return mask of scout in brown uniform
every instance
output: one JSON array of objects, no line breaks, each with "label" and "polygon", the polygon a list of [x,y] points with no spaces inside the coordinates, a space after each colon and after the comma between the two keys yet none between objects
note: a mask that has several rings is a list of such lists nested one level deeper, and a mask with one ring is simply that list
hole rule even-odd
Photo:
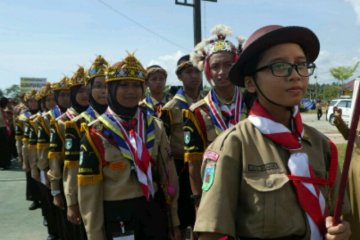
[{"label": "scout in brown uniform", "polygon": [[189,55],[185,55],[178,60],[176,72],[178,78],[183,84],[183,88],[179,89],[172,100],[171,100],[161,109],[161,119],[163,122],[169,137],[171,150],[175,163],[179,179],[179,184],[180,190],[178,202],[178,211],[180,222],[180,229],[182,232],[183,238],[185,238],[185,229],[189,226],[193,227],[195,220],[195,211],[192,199],[190,197],[192,193],[190,188],[188,167],[184,160],[184,139],[182,109],[188,109],[190,105],[199,100],[201,96],[200,94],[201,80],[202,82],[201,72],[191,63]]},{"label": "scout in brown uniform", "polygon": [[184,110],[184,140],[185,144],[184,149],[184,159],[189,165],[189,171],[191,187],[196,206],[198,205],[201,195],[201,179],[200,172],[202,156],[205,149],[219,134],[228,128],[235,125],[241,118],[242,95],[239,88],[234,86],[228,79],[228,73],[230,68],[237,58],[237,49],[231,42],[225,39],[231,32],[228,27],[221,25],[214,26],[213,32],[216,36],[208,40],[205,40],[196,46],[191,56],[192,62],[200,69],[205,71],[206,78],[213,87],[209,93],[201,100],[191,106],[188,110]]},{"label": "scout in brown uniform", "polygon": [[[150,115],[144,108],[137,107],[144,94],[145,71],[141,63],[130,53],[125,59],[115,64],[107,70],[108,98],[109,107],[106,112],[88,126],[83,124],[85,135],[81,142],[80,163],[78,178],[78,190],[81,215],[85,224],[88,239],[93,240],[113,239],[126,236],[130,239],[167,239],[168,227],[171,233],[175,229],[174,235],[175,239],[179,239],[179,221],[177,215],[177,197],[178,185],[176,171],[170,152],[169,145],[165,130],[160,120]],[[168,215],[168,224],[166,218],[166,211]]]},{"label": "scout in brown uniform", "polygon": [[89,107],[83,112],[72,120],[65,122],[65,164],[63,176],[64,182],[64,191],[67,204],[67,212],[68,220],[75,224],[82,224],[78,202],[77,179],[79,164],[80,142],[82,134],[80,130],[81,123],[85,122],[87,124],[95,120],[103,113],[104,113],[107,107],[107,87],[105,81],[105,70],[108,64],[102,56],[98,56],[88,71],[85,80],[85,84],[89,89]]},{"label": "scout in brown uniform", "polygon": [[43,93],[47,96],[44,104],[48,109],[52,104],[52,94],[54,97],[55,103],[54,107],[37,118],[38,122],[37,148],[38,161],[37,166],[40,171],[40,180],[42,184],[40,191],[43,197],[42,203],[46,209],[44,217],[47,221],[49,234],[49,239],[51,239],[51,234],[55,239],[57,235],[61,239],[67,239],[64,229],[66,229],[62,224],[63,222],[63,211],[53,204],[53,197],[51,193],[50,185],[47,173],[49,169],[49,164],[48,155],[50,143],[50,121],[59,117],[70,105],[70,93],[67,81],[68,77],[64,77],[61,81],[52,84],[50,89],[48,89]]},{"label": "scout in brown uniform", "polygon": [[[42,113],[30,122],[31,126],[29,136],[29,160],[32,178],[37,180],[37,183],[39,191],[41,204],[42,214],[44,218],[44,223],[47,228],[49,234],[47,238],[49,240],[54,239],[58,239],[60,230],[57,223],[56,218],[56,212],[55,207],[52,202],[52,197],[50,193],[48,182],[46,175],[48,165],[47,156],[45,160],[41,154],[45,143],[45,138],[46,132],[42,131],[44,122],[44,119],[50,110],[54,108],[56,104],[54,94],[50,83],[47,83],[44,87],[37,92],[36,98],[40,105]],[[48,141],[48,134],[47,139]]]},{"label": "scout in brown uniform", "polygon": [[[345,219],[349,221],[351,227],[352,233],[351,239],[355,240],[359,238],[360,234],[360,186],[359,188],[360,180],[360,134],[359,136],[360,130],[360,125],[358,124],[357,134],[356,136],[354,150],[350,166],[348,184],[348,191],[350,200],[351,208],[351,212],[345,215]],[[341,109],[334,108],[335,119],[334,124],[338,129],[347,141],[349,134],[349,128],[342,118],[342,113]]]},{"label": "scout in brown uniform", "polygon": [[161,108],[169,101],[168,97],[164,93],[165,86],[167,77],[167,73],[165,69],[158,65],[151,65],[146,70],[146,76],[145,83],[148,88],[150,92],[148,96],[145,97],[141,103],[151,115],[159,117],[161,112]]},{"label": "scout in brown uniform", "polygon": [[237,238],[244,239],[348,239],[351,233],[348,222],[343,222],[333,227],[331,214],[335,203],[340,174],[337,164],[337,155],[336,146],[322,134],[302,122],[298,106],[306,90],[310,75],[314,73],[315,66],[313,62],[318,56],[320,46],[317,37],[311,30],[301,27],[286,27],[271,25],[259,29],[249,37],[238,60],[231,70],[229,77],[233,83],[246,88],[250,92],[257,94],[257,98],[252,107],[248,118],[240,122],[233,128],[226,131],[213,142],[204,153],[202,170],[203,182],[203,192],[194,229],[200,234],[200,239],[233,239]]},{"label": "scout in brown uniform", "polygon": [[61,212],[63,219],[63,225],[65,229],[64,231],[69,234],[66,238],[75,239],[81,239],[81,227],[73,224],[67,221],[66,207],[67,207],[63,190],[63,175],[64,171],[67,171],[67,167],[64,163],[65,157],[65,148],[68,148],[70,143],[66,143],[65,132],[65,122],[73,119],[88,108],[88,90],[84,84],[86,75],[83,67],[79,67],[79,68],[72,77],[68,79],[68,83],[70,90],[70,94],[71,108],[68,108],[65,113],[60,116],[56,120],[52,119],[50,123],[50,147],[48,156],[49,160],[49,167],[48,176],[50,180],[51,193],[54,198],[54,204],[65,211]]},{"label": "scout in brown uniform", "polygon": [[36,91],[34,90],[25,94],[24,101],[28,108],[28,110],[26,110],[17,117],[15,121],[15,125],[16,145],[20,163],[23,169],[26,173],[26,179],[27,183],[26,188],[26,199],[34,202],[30,205],[29,210],[37,209],[40,205],[39,201],[40,199],[39,193],[36,182],[31,176],[29,161],[28,147],[30,127],[30,118],[35,118],[39,111],[39,105],[35,97]]}]

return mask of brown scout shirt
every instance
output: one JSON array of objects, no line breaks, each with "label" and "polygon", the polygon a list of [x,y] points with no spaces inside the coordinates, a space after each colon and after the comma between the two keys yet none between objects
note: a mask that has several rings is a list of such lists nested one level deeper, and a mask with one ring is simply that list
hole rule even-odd
[{"label": "brown scout shirt", "polygon": [[60,191],[60,182],[63,176],[63,167],[65,155],[64,149],[65,139],[64,140],[65,132],[65,122],[78,115],[80,115],[73,108],[69,108],[67,111],[56,119],[51,119],[50,124],[50,147],[48,155],[49,163],[49,170],[47,174],[50,181],[50,186],[52,191]]},{"label": "brown scout shirt", "polygon": [[[162,112],[160,117],[163,122],[170,141],[171,152],[175,159],[184,159],[184,140],[183,121],[182,110],[177,103],[177,100],[174,98],[164,105],[161,111]],[[188,104],[190,107],[193,103],[199,100],[193,101],[193,99],[185,95]]]},{"label": "brown scout shirt", "polygon": [[[235,237],[269,239],[283,237],[289,237],[289,239],[309,239],[309,228],[302,209],[298,203],[295,191],[288,177],[287,161],[289,157],[289,152],[262,135],[246,118],[235,126],[235,128],[229,129],[217,138],[209,147],[204,155],[202,171],[207,179],[203,179],[203,192],[194,229],[197,232],[212,232]],[[318,178],[328,178],[328,171],[330,160],[330,151],[327,138],[316,130],[304,124],[305,134],[302,151],[306,152]],[[335,203],[335,195],[338,191],[338,184],[340,180],[340,171],[338,171],[336,182],[332,190],[327,186],[321,185],[321,190],[325,198],[330,214]]]},{"label": "brown scout shirt", "polygon": [[[116,201],[136,198],[144,196],[139,183],[135,175],[131,172],[129,160],[125,159],[120,150],[100,134],[106,127],[98,119],[89,125],[89,129],[83,125],[85,132],[81,144],[80,163],[78,179],[79,206],[89,240],[105,240],[103,201]],[[175,197],[171,200],[171,213],[173,226],[179,226],[179,221],[177,211],[178,180],[173,159],[170,155],[169,143],[162,122],[158,119],[154,117],[155,125],[155,143],[150,155],[155,162],[152,166],[152,171],[154,182],[155,192],[160,187],[157,183],[165,181],[164,166],[168,169],[169,182],[174,186],[177,192]],[[95,144],[92,137],[89,132],[95,130],[100,143]]]}]

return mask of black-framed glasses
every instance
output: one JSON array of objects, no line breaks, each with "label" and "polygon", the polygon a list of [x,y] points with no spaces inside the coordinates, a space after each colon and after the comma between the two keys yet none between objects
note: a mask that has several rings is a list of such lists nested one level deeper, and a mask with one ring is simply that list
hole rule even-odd
[{"label": "black-framed glasses", "polygon": [[296,71],[300,76],[305,77],[311,76],[314,72],[316,66],[314,63],[310,63],[304,62],[294,64],[282,62],[277,62],[275,63],[269,64],[261,67],[255,70],[255,72],[262,71],[266,69],[270,69],[273,75],[273,76],[280,77],[289,77],[292,73],[294,67]]}]

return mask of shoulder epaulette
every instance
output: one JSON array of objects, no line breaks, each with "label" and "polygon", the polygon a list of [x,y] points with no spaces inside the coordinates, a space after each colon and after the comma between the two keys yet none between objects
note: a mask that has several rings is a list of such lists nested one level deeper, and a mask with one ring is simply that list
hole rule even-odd
[{"label": "shoulder epaulette", "polygon": [[190,111],[193,111],[197,108],[207,103],[203,100],[205,99],[202,99],[198,101],[197,102],[192,104],[189,108]]}]

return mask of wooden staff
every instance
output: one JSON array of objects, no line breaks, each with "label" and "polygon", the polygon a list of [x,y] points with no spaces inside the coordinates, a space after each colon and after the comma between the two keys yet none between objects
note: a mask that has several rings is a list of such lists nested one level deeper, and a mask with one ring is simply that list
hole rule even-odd
[{"label": "wooden staff", "polygon": [[348,175],[354,144],[356,135],[356,131],[358,124],[360,112],[360,85],[357,90],[357,94],[355,103],[352,117],[351,124],[349,132],[348,141],[346,149],[345,159],[344,161],[340,184],[337,198],[336,203],[333,219],[333,225],[335,225],[339,224],[342,210],[342,207],[344,199],[345,191],[348,179]]}]

